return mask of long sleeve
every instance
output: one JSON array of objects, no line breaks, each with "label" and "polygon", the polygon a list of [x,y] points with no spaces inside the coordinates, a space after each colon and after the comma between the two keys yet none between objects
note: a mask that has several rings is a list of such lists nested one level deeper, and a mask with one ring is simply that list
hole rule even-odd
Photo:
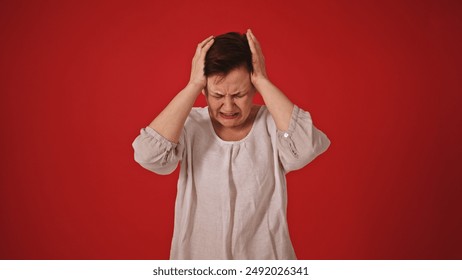
[{"label": "long sleeve", "polygon": [[330,145],[330,141],[325,134],[314,126],[309,112],[304,111],[297,106],[294,106],[290,123],[287,131],[277,131],[277,142],[280,161],[286,173],[302,168],[327,149]]},{"label": "long sleeve", "polygon": [[134,149],[134,155],[135,161],[139,163],[143,167],[151,171],[161,175],[171,174],[176,168],[182,157],[183,146],[182,141],[184,139],[180,139],[180,143],[177,144],[169,141],[150,127],[141,129],[140,134],[134,141],[132,145]]}]

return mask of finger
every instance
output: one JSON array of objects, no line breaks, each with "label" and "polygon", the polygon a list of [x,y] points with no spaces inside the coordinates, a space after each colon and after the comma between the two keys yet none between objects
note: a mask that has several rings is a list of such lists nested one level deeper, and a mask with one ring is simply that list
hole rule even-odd
[{"label": "finger", "polygon": [[259,42],[251,30],[252,29],[248,29],[248,31],[249,35],[254,43],[256,51],[259,52],[261,52],[261,47]]},{"label": "finger", "polygon": [[212,45],[213,45],[214,41],[212,38],[200,51],[199,55],[198,53],[198,58],[201,62],[202,64],[205,60],[205,57],[208,51]]},{"label": "finger", "polygon": [[194,57],[197,57],[201,55],[202,47],[203,49],[204,45],[207,45],[212,39],[213,41],[214,36],[212,36],[214,35],[210,36],[198,44],[196,48],[195,55]]},{"label": "finger", "polygon": [[248,32],[247,32],[252,39],[255,39],[255,37],[251,29],[248,29]]},{"label": "finger", "polygon": [[200,45],[200,48],[204,47],[206,44],[210,42],[210,40],[211,40],[215,37],[212,35],[210,36],[204,40],[200,43],[198,44],[198,48]]},{"label": "finger", "polygon": [[[204,61],[205,63],[205,58],[206,54],[210,48],[213,44],[214,43],[214,39],[212,38],[211,40],[207,42],[205,46],[203,46],[200,50],[198,46],[198,48],[196,53],[193,59],[193,65],[195,65],[201,67],[203,67]],[[203,65],[201,66],[198,65]]]},{"label": "finger", "polygon": [[261,48],[258,42],[253,34],[250,29],[249,29],[247,33],[248,41],[249,41],[249,45],[251,48],[251,52],[257,56],[261,56],[262,54]]},{"label": "finger", "polygon": [[214,38],[213,37],[203,46],[202,51],[202,53],[206,53],[210,48],[212,46],[214,42]]},{"label": "finger", "polygon": [[249,44],[249,46],[251,50],[251,51],[254,55],[256,53],[256,49],[255,44],[252,37],[251,38],[250,30],[250,28],[246,34]]},{"label": "finger", "polygon": [[198,44],[197,45],[196,51],[200,51],[208,42],[214,38],[213,34],[212,36],[207,37],[206,39]]},{"label": "finger", "polygon": [[248,29],[248,33],[252,39],[256,44],[260,44],[259,43],[257,39],[253,33],[251,29]]}]

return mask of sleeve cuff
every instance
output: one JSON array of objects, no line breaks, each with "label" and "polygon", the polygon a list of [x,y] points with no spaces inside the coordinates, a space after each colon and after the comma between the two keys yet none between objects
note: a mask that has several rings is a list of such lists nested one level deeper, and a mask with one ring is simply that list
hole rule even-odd
[{"label": "sleeve cuff", "polygon": [[286,131],[282,131],[278,129],[277,132],[278,136],[282,138],[288,138],[294,133],[299,118],[311,118],[310,114],[309,113],[302,110],[296,105],[294,103],[294,106],[291,117],[288,129]]},{"label": "sleeve cuff", "polygon": [[146,128],[141,129],[141,133],[143,133],[143,131],[154,139],[155,141],[160,143],[162,147],[163,146],[166,147],[169,149],[175,149],[177,145],[177,143],[172,142],[167,139],[164,137],[151,127],[147,126]]}]

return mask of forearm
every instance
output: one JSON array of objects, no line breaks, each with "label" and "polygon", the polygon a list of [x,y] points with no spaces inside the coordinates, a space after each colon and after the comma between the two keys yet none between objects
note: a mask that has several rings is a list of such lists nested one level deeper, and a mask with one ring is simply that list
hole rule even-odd
[{"label": "forearm", "polygon": [[190,82],[186,87],[177,94],[166,107],[148,126],[152,128],[171,142],[178,143],[185,122],[198,96],[201,92],[202,88],[200,85],[196,85]]},{"label": "forearm", "polygon": [[267,79],[263,79],[255,83],[257,90],[262,96],[265,103],[276,124],[277,128],[282,131],[286,131],[289,127],[289,126],[294,105],[287,97],[286,95]]}]

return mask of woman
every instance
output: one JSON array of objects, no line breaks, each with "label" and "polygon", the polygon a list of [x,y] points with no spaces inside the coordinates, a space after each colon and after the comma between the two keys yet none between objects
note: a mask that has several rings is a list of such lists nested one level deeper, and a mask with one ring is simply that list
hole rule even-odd
[{"label": "woman", "polygon": [[[170,259],[296,259],[289,235],[286,217],[286,173],[301,168],[327,149],[330,142],[324,134],[313,126],[310,114],[295,106],[267,77],[263,55],[259,43],[250,29],[246,34],[230,33],[208,38],[198,45],[193,59],[190,80],[186,87],[176,95],[168,105],[134,141],[135,160],[145,168],[159,174],[170,174],[181,163],[175,210],[175,222]],[[208,106],[204,108],[193,108],[194,101],[201,93],[205,94]],[[252,102],[257,91],[261,94],[266,106],[259,106]]]}]

